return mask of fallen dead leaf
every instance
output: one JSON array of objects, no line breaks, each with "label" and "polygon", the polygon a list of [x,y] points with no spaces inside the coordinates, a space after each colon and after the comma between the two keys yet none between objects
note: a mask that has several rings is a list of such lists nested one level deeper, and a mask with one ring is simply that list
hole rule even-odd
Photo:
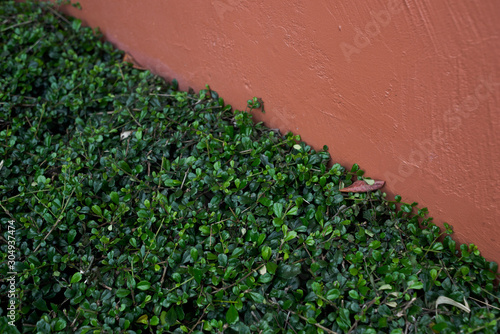
[{"label": "fallen dead leaf", "polygon": [[351,185],[347,187],[340,189],[340,192],[348,192],[359,193],[377,190],[383,187],[385,183],[385,181],[377,180],[371,180],[374,182],[371,185],[367,183],[363,180],[357,180]]},{"label": "fallen dead leaf", "polygon": [[127,53],[125,53],[123,60],[123,62],[127,62],[132,64],[134,69],[135,68],[141,70],[145,70],[145,68],[140,65],[135,59],[134,57]]}]

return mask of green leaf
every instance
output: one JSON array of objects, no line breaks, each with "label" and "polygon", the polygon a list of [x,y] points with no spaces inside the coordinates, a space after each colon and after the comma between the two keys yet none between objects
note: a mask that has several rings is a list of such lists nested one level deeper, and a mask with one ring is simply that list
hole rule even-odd
[{"label": "green leaf", "polygon": [[199,229],[201,233],[203,236],[207,236],[210,235],[211,231],[210,227],[205,225],[204,226],[200,226]]},{"label": "green leaf", "polygon": [[264,296],[259,293],[255,292],[251,292],[247,293],[247,295],[250,299],[257,303],[263,303],[264,301]]},{"label": "green leaf", "polygon": [[322,176],[321,178],[320,176],[319,183],[323,188],[325,185],[327,180],[326,177]]},{"label": "green leaf", "polygon": [[162,325],[165,325],[167,321],[167,313],[166,311],[162,311],[160,315],[160,321]]},{"label": "green leaf", "polygon": [[231,305],[228,310],[226,314],[226,320],[228,324],[234,324],[239,321],[239,316],[238,312],[234,306],[235,305]]},{"label": "green leaf", "polygon": [[372,253],[372,256],[375,261],[381,261],[382,259],[382,253],[380,251],[376,250],[375,249]]},{"label": "green leaf", "polygon": [[436,269],[431,269],[430,272],[431,277],[433,280],[437,280],[436,279],[438,275],[438,273]]},{"label": "green leaf", "polygon": [[121,169],[128,173],[131,173],[132,171],[130,167],[127,162],[123,161],[120,161],[118,164]]},{"label": "green leaf", "polygon": [[337,323],[342,330],[347,330],[350,328],[351,324],[350,318],[350,314],[349,310],[344,308],[340,308],[339,313],[339,315],[336,320]]},{"label": "green leaf", "polygon": [[[51,333],[51,329],[50,324],[45,321],[46,320],[42,318],[37,322],[36,327],[37,333]],[[12,329],[11,333],[16,333],[14,334],[20,333],[16,328],[16,331],[13,331]]]},{"label": "green leaf", "polygon": [[78,19],[74,19],[72,22],[72,27],[75,31],[79,31],[82,23],[82,21]]},{"label": "green leaf", "polygon": [[391,290],[393,287],[389,284],[385,284],[381,285],[378,289],[379,290]]},{"label": "green leaf", "polygon": [[218,256],[218,260],[219,266],[226,267],[228,258],[226,254],[219,254]]},{"label": "green leaf", "polygon": [[82,278],[82,274],[80,272],[76,272],[72,277],[70,281],[71,284],[79,282]]},{"label": "green leaf", "polygon": [[493,272],[497,272],[498,270],[498,264],[495,262],[492,261],[488,263],[488,268]]},{"label": "green leaf", "polygon": [[146,314],[142,315],[138,318],[136,322],[138,323],[142,323],[143,324],[148,325],[148,316],[149,315]]},{"label": "green leaf", "polygon": [[408,282],[408,288],[413,289],[423,289],[423,283],[419,281],[413,280]]},{"label": "green leaf", "polygon": [[419,255],[423,253],[422,249],[419,247],[417,247],[413,249],[413,253],[414,252]]},{"label": "green leaf", "polygon": [[121,288],[123,289],[118,289],[116,292],[116,297],[121,298],[128,296],[131,292],[130,290],[126,289],[125,289]]},{"label": "green leaf", "polygon": [[150,211],[149,211],[142,209],[137,211],[137,214],[139,218],[143,218],[146,219],[150,217]]},{"label": "green leaf", "polygon": [[137,130],[135,133],[135,135],[136,139],[140,141],[141,139],[142,141],[142,130]]},{"label": "green leaf", "polygon": [[337,289],[332,289],[327,292],[326,297],[329,300],[335,300],[339,298],[340,296],[340,291]]},{"label": "green leaf", "polygon": [[268,262],[266,265],[267,272],[269,272],[269,274],[273,275],[275,274],[278,267],[278,265],[276,263],[272,262]]},{"label": "green leaf", "polygon": [[282,218],[283,214],[283,205],[280,203],[274,203],[273,206],[273,210],[276,217],[281,218]]},{"label": "green leaf", "polygon": [[137,248],[137,240],[135,238],[131,238],[129,241],[130,244],[135,248]]},{"label": "green leaf", "polygon": [[437,251],[442,251],[444,248],[442,243],[440,242],[436,242],[436,243],[432,245],[432,250]]},{"label": "green leaf", "polygon": [[280,265],[278,266],[277,275],[282,278],[287,279],[292,278],[300,274],[301,270],[301,268],[300,263],[298,263],[294,265]]},{"label": "green leaf", "polygon": [[366,178],[362,179],[369,185],[373,185],[375,182],[375,180]]},{"label": "green leaf", "polygon": [[198,250],[194,247],[192,248],[191,248],[190,252],[191,258],[192,258],[194,262],[196,262],[198,258]]},{"label": "green leaf", "polygon": [[273,202],[269,199],[265,197],[261,197],[258,201],[263,205],[267,207],[269,207],[272,203]]},{"label": "green leaf", "polygon": [[46,180],[45,176],[41,175],[39,177],[38,175],[37,182],[39,184],[44,184]]},{"label": "green leaf", "polygon": [[67,323],[64,319],[60,318],[58,318],[54,326],[54,330],[57,331],[61,331],[66,328],[67,324]]},{"label": "green leaf", "polygon": [[150,325],[155,326],[157,326],[159,323],[159,318],[157,316],[153,316],[150,321]]},{"label": "green leaf", "polygon": [[202,280],[204,272],[204,270],[198,268],[194,268],[193,271],[193,275],[197,283],[200,284]]},{"label": "green leaf", "polygon": [[93,205],[92,208],[91,208],[94,213],[99,216],[102,216],[102,212],[100,207],[97,205]]},{"label": "green leaf", "polygon": [[261,251],[261,255],[263,259],[263,260],[268,261],[270,258],[272,254],[272,249],[268,246],[263,246]]},{"label": "green leaf", "polygon": [[164,182],[165,186],[170,187],[175,187],[182,184],[182,182],[178,180],[171,179],[168,179],[164,180]]},{"label": "green leaf", "polygon": [[284,239],[284,242],[287,242],[297,237],[297,232],[293,231],[288,231]]},{"label": "green leaf", "polygon": [[349,292],[349,296],[352,298],[357,300],[358,298],[359,300],[359,295],[357,291],[355,290],[350,290]]},{"label": "green leaf", "polygon": [[71,230],[68,232],[67,241],[68,239],[68,244],[71,244],[74,240],[76,236],[77,232],[76,230]]},{"label": "green leaf", "polygon": [[286,214],[287,216],[290,215],[297,215],[298,213],[298,208],[299,207],[295,206],[293,207],[289,210],[288,210]]},{"label": "green leaf", "polygon": [[39,298],[33,302],[33,305],[38,309],[42,311],[50,312],[48,311],[50,311],[49,308],[48,308],[45,300],[41,298]]},{"label": "green leaf", "polygon": [[118,193],[113,191],[112,193],[111,191],[110,197],[113,202],[118,205],[119,205],[119,195]]},{"label": "green leaf", "polygon": [[151,287],[151,283],[147,281],[139,281],[141,282],[137,283],[137,288],[144,291],[149,289]]},{"label": "green leaf", "polygon": [[262,233],[261,233],[258,238],[257,245],[258,246],[259,246],[264,242],[266,238],[266,234]]},{"label": "green leaf", "polygon": [[441,323],[437,323],[433,325],[432,326],[432,330],[436,333],[438,333],[442,331],[447,328],[448,328],[448,324],[445,322],[439,322]]}]

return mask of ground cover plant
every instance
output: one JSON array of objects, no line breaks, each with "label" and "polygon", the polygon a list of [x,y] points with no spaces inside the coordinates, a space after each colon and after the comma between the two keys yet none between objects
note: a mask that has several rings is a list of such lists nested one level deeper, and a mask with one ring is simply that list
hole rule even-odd
[{"label": "ground cover plant", "polygon": [[[1,221],[0,256],[0,332],[7,333],[191,333],[214,332],[245,333],[497,333],[500,314],[499,293],[495,283],[498,264],[486,261],[474,245],[455,246],[450,225],[440,230],[415,203],[389,202],[380,190],[366,193],[343,193],[339,190],[365,177],[357,165],[347,169],[338,164],[328,165],[330,157],[326,149],[317,152],[290,133],[282,136],[253,121],[247,112],[233,111],[210,87],[197,93],[179,91],[175,82],[168,83],[146,71],[139,71],[123,61],[123,54],[101,40],[100,34],[58,13],[47,3],[17,3],[5,1],[0,4],[0,217]],[[249,109],[262,108],[262,100],[251,99]]]}]

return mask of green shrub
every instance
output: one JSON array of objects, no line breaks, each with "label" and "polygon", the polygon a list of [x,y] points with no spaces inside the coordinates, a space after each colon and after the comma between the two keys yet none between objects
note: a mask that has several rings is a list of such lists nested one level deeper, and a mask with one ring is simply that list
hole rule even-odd
[{"label": "green shrub", "polygon": [[[381,192],[343,195],[338,189],[364,177],[357,164],[348,170],[338,164],[327,167],[330,157],[326,150],[316,152],[291,133],[283,137],[259,124],[254,124],[249,113],[234,111],[210,87],[197,93],[178,91],[176,82],[167,83],[146,71],[139,71],[121,61],[123,54],[102,41],[98,32],[80,26],[80,21],[63,17],[45,3],[17,3],[1,2],[0,154],[1,260],[1,286],[0,331],[14,334],[7,309],[12,291],[9,279],[15,279],[15,320],[20,332],[53,333],[199,333],[204,332],[253,333],[409,333],[497,333],[500,295],[495,285],[497,264],[485,260],[474,245],[461,245],[458,251],[448,225],[443,233],[427,216],[427,210],[408,204],[387,201]],[[249,108],[263,108],[262,101],[254,99]],[[455,307],[442,296],[455,301]]]}]

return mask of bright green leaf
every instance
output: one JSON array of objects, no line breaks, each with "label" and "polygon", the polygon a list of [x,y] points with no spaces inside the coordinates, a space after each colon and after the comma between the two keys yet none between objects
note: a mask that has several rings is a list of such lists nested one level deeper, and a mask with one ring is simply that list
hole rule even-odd
[{"label": "bright green leaf", "polygon": [[261,255],[262,257],[265,261],[269,260],[272,254],[272,249],[268,246],[263,246],[261,251]]},{"label": "bright green leaf", "polygon": [[273,210],[276,217],[281,218],[282,218],[283,214],[283,205],[280,203],[274,203],[273,206]]},{"label": "bright green leaf", "polygon": [[75,283],[79,282],[82,278],[82,274],[79,272],[75,272],[77,273],[73,274],[72,279],[71,277],[70,283]]},{"label": "bright green leaf", "polygon": [[100,207],[97,205],[93,205],[92,208],[92,210],[96,215],[101,216],[102,216],[102,212]]},{"label": "bright green leaf", "polygon": [[151,283],[147,281],[139,281],[141,282],[137,283],[137,288],[144,291],[149,289],[151,287]]}]

